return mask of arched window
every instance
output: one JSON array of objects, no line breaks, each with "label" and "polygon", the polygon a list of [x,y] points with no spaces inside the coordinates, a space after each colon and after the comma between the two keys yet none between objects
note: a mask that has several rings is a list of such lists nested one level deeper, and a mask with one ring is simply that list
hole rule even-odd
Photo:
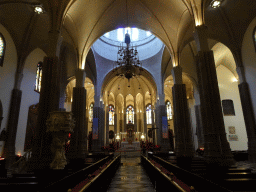
[{"label": "arched window", "polygon": [[134,124],[134,109],[130,104],[127,108],[126,113],[126,122],[127,124],[130,123]]},{"label": "arched window", "polygon": [[152,108],[151,104],[148,104],[146,108],[146,118],[147,124],[152,124],[152,115],[151,117],[152,113]]},{"label": "arched window", "polygon": [[37,65],[36,81],[35,86],[35,90],[36,92],[40,92],[41,90],[41,86],[42,72],[42,62],[39,62]]},{"label": "arched window", "polygon": [[167,119],[170,120],[172,119],[172,110],[170,101],[167,101],[166,103],[167,115]]},{"label": "arched window", "polygon": [[94,105],[95,104],[91,103],[89,109],[89,122],[92,122],[93,120],[93,109]]},{"label": "arched window", "polygon": [[0,32],[0,66],[3,66],[4,57],[6,46],[5,40],[2,34]]},{"label": "arched window", "polygon": [[114,112],[114,106],[113,105],[109,105],[109,125],[114,125],[114,114],[115,110]]}]

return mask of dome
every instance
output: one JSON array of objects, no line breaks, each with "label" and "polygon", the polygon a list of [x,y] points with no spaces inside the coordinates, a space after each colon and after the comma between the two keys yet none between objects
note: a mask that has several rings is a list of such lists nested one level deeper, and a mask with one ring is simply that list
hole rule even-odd
[{"label": "dome", "polygon": [[117,58],[118,46],[122,45],[125,46],[124,40],[126,35],[124,34],[129,33],[131,41],[130,47],[131,46],[137,46],[137,48],[139,55],[140,60],[144,60],[149,58],[153,56],[159,52],[163,46],[163,43],[156,37],[150,32],[136,28],[119,28],[117,29],[106,33],[102,36],[94,43],[92,47],[94,51],[95,51],[101,56],[107,59],[114,61],[116,61]]}]

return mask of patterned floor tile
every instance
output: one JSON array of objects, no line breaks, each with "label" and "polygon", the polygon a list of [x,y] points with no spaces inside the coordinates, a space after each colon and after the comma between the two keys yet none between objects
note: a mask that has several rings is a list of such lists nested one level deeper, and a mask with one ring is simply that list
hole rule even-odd
[{"label": "patterned floor tile", "polygon": [[140,164],[140,157],[127,157],[123,158],[123,156],[121,160],[122,166],[120,166],[112,180],[112,181],[109,187],[108,192],[130,192],[128,191],[137,192],[155,192],[154,188],[143,168]]}]

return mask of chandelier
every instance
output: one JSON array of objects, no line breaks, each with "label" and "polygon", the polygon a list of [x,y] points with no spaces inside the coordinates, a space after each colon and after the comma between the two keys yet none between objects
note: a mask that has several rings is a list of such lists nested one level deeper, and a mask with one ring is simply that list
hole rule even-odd
[{"label": "chandelier", "polygon": [[130,34],[129,36],[128,31],[125,35],[125,40],[126,46],[124,46],[121,44],[118,48],[117,57],[117,61],[115,62],[116,66],[114,66],[114,72],[116,72],[116,76],[128,78],[128,83],[130,79],[138,74],[139,76],[141,73],[142,70],[143,72],[142,65],[142,64],[139,59],[137,48],[136,46],[130,45],[131,41],[130,38]]}]

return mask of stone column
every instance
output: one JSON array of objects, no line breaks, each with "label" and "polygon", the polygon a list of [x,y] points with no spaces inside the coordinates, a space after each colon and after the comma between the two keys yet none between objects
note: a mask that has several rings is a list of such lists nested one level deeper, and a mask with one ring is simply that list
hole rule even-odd
[{"label": "stone column", "polygon": [[36,130],[36,137],[34,141],[32,152],[31,168],[32,170],[48,168],[53,158],[51,153],[50,144],[52,140],[52,137],[50,133],[46,131],[46,121],[49,115],[49,112],[58,111],[59,107],[59,82],[57,77],[58,73],[58,57],[45,57],[43,63],[42,86],[40,94],[39,105],[39,109]]},{"label": "stone column", "polygon": [[204,136],[202,122],[201,115],[201,111],[200,107],[202,106],[199,105],[195,105],[194,108],[195,106],[196,122],[196,132],[198,140],[198,145],[199,149],[200,147],[204,147]]},{"label": "stone column", "polygon": [[146,114],[146,110],[145,97],[143,97],[143,103],[144,101],[143,106],[143,110],[142,108],[143,116],[144,126],[145,140],[148,140],[148,131],[147,127]]},{"label": "stone column", "polygon": [[192,158],[194,154],[194,149],[192,139],[192,133],[191,129],[189,112],[186,93],[186,88],[185,84],[182,84],[182,68],[179,66],[175,67],[174,67],[172,71],[172,75],[174,80],[174,85],[172,89],[173,95],[174,118],[175,141],[176,141],[175,150],[177,158],[178,157],[188,157]]},{"label": "stone column", "polygon": [[20,108],[21,101],[22,91],[18,89],[13,89],[12,91],[11,102],[8,120],[6,135],[7,136],[6,139],[4,147],[3,156],[4,158],[5,156],[6,160],[5,168],[9,170],[11,167],[11,166],[15,161],[16,154],[15,153],[15,148],[17,129],[19,116]]},{"label": "stone column", "polygon": [[156,118],[156,129],[157,127],[156,131],[157,135],[157,144],[161,146],[161,151],[167,152],[170,148],[169,143],[169,139],[167,138],[163,138],[162,116],[163,117],[167,117],[167,115],[165,103],[164,98],[165,100],[165,96],[164,94],[160,94],[159,96],[159,100],[157,105],[156,106],[155,110]]},{"label": "stone column", "polygon": [[86,110],[86,89],[84,88],[85,72],[82,70],[77,70],[76,73],[76,87],[73,88],[73,94],[72,111],[75,122],[75,127],[73,131],[74,131],[71,135],[70,149],[69,151],[68,158],[70,159],[83,161],[85,159],[87,152],[87,141]]},{"label": "stone column", "polygon": [[106,122],[105,120],[106,124],[106,144],[108,147],[109,143],[109,108],[107,105],[106,110]]},{"label": "stone column", "polygon": [[117,119],[117,115],[115,111],[114,118],[114,133],[117,134],[117,121],[118,123]]},{"label": "stone column", "polygon": [[225,127],[223,117],[218,84],[215,63],[213,53],[212,51],[209,51],[207,39],[207,26],[197,26],[194,33],[195,39],[197,45],[198,53],[197,71],[199,87],[200,92],[201,114],[204,132],[205,144],[205,156],[207,163],[211,165],[222,166],[229,166],[235,163],[234,162],[230,147],[226,137]]},{"label": "stone column", "polygon": [[240,80],[240,84],[238,85],[239,89],[240,96],[244,119],[246,127],[247,134],[248,140],[248,158],[250,162],[256,163],[256,147],[255,149],[256,143],[256,125],[254,115],[253,107],[250,94],[249,88],[248,84],[245,79],[244,68],[241,66],[237,68],[237,70]]},{"label": "stone column", "polygon": [[124,127],[123,125],[123,131],[126,132],[127,131],[126,126],[126,106],[127,108],[126,103],[126,97],[124,100],[124,107],[123,111],[124,109],[123,118],[123,123]]},{"label": "stone column", "polygon": [[[103,108],[99,107],[94,107],[93,114],[93,118],[98,118],[98,138],[96,139],[93,138],[92,143],[92,151],[95,152],[100,152],[101,150],[101,148],[104,144],[104,128],[105,116],[105,112]],[[93,125],[93,133],[95,129],[95,128]]]},{"label": "stone column", "polygon": [[134,102],[134,132],[137,132],[137,112],[136,101],[136,97],[135,95]]}]

